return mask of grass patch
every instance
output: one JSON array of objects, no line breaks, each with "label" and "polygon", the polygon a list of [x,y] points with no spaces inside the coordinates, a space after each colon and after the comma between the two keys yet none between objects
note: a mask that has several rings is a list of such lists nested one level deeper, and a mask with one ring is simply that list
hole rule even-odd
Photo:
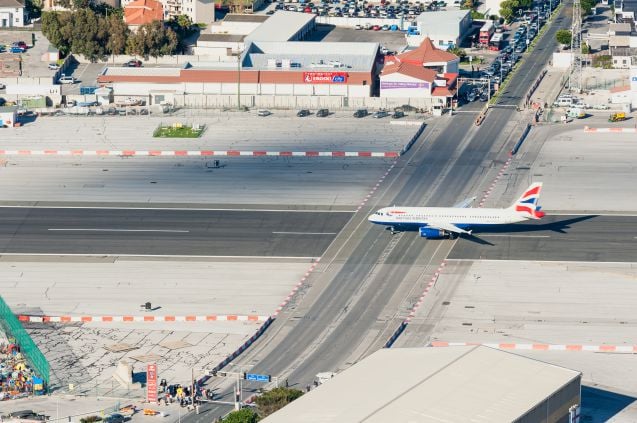
[{"label": "grass patch", "polygon": [[159,125],[153,133],[153,137],[168,138],[198,138],[203,134],[205,127],[204,125],[188,126],[180,123],[176,123],[170,126]]}]

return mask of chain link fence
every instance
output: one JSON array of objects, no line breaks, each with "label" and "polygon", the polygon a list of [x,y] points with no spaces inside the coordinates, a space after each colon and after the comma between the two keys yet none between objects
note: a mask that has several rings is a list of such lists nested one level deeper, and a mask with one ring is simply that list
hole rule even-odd
[{"label": "chain link fence", "polygon": [[48,388],[50,380],[50,368],[48,362],[40,350],[6,303],[0,295],[0,325],[6,334],[10,337],[15,339],[15,343],[19,345],[21,352],[35,371],[44,382]]}]

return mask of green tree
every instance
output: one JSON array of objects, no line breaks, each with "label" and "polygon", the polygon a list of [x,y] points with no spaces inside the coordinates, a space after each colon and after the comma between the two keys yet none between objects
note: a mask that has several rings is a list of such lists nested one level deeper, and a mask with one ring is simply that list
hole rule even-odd
[{"label": "green tree", "polygon": [[572,36],[571,31],[567,30],[558,30],[556,33],[556,38],[557,42],[563,45],[570,45]]},{"label": "green tree", "polygon": [[451,47],[453,48],[449,48],[448,51],[449,52],[459,57],[461,61],[464,60],[467,55],[465,50],[458,47]]},{"label": "green tree", "polygon": [[581,4],[582,11],[584,12],[584,15],[590,15],[592,12],[593,7],[595,6],[596,2],[595,0],[581,0],[580,4]]},{"label": "green tree", "polygon": [[63,55],[68,54],[71,50],[71,44],[69,34],[72,27],[72,14],[69,12],[43,12],[42,17],[42,31],[51,44],[58,48]]},{"label": "green tree", "polygon": [[510,22],[515,15],[516,10],[516,6],[513,0],[506,0],[501,3],[500,8],[500,12],[499,10],[500,15],[505,21]]},{"label": "green tree", "polygon": [[106,48],[109,54],[122,54],[125,52],[127,44],[127,39],[129,36],[129,30],[126,24],[120,16],[114,15],[110,15],[107,22],[108,32],[108,40],[106,44]]},{"label": "green tree", "polygon": [[249,408],[243,408],[243,409],[229,413],[222,421],[222,423],[256,423],[259,419],[257,413],[253,410]]},{"label": "green tree", "polygon": [[263,418],[277,411],[289,403],[297,399],[304,394],[302,391],[295,389],[279,387],[266,392],[255,399],[259,416]]},{"label": "green tree", "polygon": [[164,27],[163,23],[158,21],[154,21],[140,26],[135,34],[127,39],[126,53],[133,55],[158,57],[175,53],[178,43],[178,39],[176,34],[172,29]]}]

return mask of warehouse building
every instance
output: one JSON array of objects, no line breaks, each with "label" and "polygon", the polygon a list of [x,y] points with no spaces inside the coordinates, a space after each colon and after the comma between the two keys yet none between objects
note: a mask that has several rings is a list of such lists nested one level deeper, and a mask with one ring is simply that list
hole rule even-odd
[{"label": "warehouse building", "polygon": [[201,34],[194,49],[196,55],[230,55],[244,50],[250,42],[267,41],[273,42],[300,41],[304,40],[316,27],[315,15],[285,11],[277,11],[273,16],[262,15],[250,15],[230,14],[225,17],[223,21],[211,25],[211,33]]},{"label": "warehouse building", "polygon": [[407,34],[407,45],[414,46],[420,45],[425,38],[430,38],[436,47],[445,50],[455,46],[459,46],[463,38],[470,33],[472,25],[471,13],[467,10],[446,10],[444,11],[426,12],[422,13],[416,18],[415,25],[411,27]]},{"label": "warehouse building", "polygon": [[500,422],[537,423],[568,422],[570,414],[575,414],[581,399],[581,373],[484,346],[461,346],[463,347],[383,349],[369,356],[265,419],[263,423],[343,423],[364,422],[368,423],[405,422],[459,422],[480,421],[494,423]]},{"label": "warehouse building", "polygon": [[311,43],[295,42],[251,42],[240,57],[240,62],[190,63],[180,67],[144,67],[140,68],[106,67],[97,78],[99,85],[108,85],[113,88],[115,99],[123,97],[138,97],[152,104],[167,102],[178,105],[186,105],[188,101],[199,101],[201,105],[212,104],[204,97],[224,95],[279,96],[314,96],[371,97],[378,74],[377,63],[379,45],[375,43]]}]

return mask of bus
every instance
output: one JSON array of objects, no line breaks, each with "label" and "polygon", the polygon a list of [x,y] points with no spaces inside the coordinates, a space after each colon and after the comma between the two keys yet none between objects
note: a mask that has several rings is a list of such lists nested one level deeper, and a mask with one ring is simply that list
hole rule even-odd
[{"label": "bus", "polygon": [[499,51],[501,48],[501,46],[503,38],[503,34],[501,33],[495,33],[491,38],[489,42],[489,44],[488,49],[492,51]]},{"label": "bus", "polygon": [[480,30],[479,35],[479,43],[484,45],[488,45],[489,42],[493,33],[494,33],[495,29],[494,25],[492,21],[489,21],[484,24]]}]

